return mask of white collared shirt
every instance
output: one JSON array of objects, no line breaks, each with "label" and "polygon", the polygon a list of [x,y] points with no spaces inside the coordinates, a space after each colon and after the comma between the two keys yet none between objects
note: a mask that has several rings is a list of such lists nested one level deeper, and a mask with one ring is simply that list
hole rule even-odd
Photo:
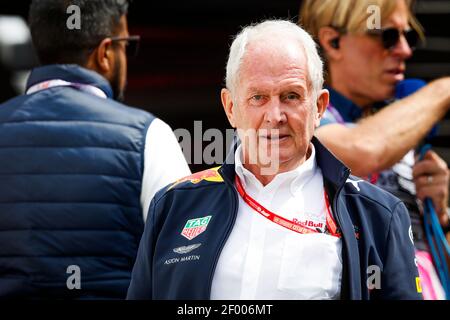
[{"label": "white collared shirt", "polygon": [[[311,234],[300,234],[277,225],[256,212],[239,197],[239,207],[235,224],[219,258],[213,279],[211,294],[211,299],[244,299],[248,300],[259,299],[263,300],[276,299],[339,299],[340,295],[342,271],[341,240],[331,235],[319,233]],[[235,156],[236,173],[241,180],[243,187],[250,196],[269,210],[291,221],[322,223],[323,229],[326,224],[326,207],[322,174],[316,163],[314,146],[311,144],[312,151],[310,156],[302,165],[291,171],[279,174],[267,185],[263,186],[252,173],[242,166],[241,146],[237,150]]]}]

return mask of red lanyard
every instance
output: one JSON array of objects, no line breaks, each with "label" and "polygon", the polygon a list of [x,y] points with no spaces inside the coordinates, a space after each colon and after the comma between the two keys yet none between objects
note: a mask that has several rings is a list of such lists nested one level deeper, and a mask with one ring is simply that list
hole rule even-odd
[{"label": "red lanyard", "polygon": [[[237,174],[235,179],[237,190],[240,195],[247,204],[254,210],[269,220],[283,227],[295,232],[302,234],[306,234],[319,233],[319,231],[302,225],[297,224],[278,215],[274,213],[267,209],[246,193]],[[337,226],[331,213],[329,206],[328,194],[324,191],[324,195],[326,206],[327,211],[326,220],[326,232],[333,236],[338,237],[342,235],[337,230]]]}]

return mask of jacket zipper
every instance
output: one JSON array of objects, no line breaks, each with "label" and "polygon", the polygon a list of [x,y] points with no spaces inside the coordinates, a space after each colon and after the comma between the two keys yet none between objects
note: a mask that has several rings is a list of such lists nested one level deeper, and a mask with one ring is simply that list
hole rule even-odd
[{"label": "jacket zipper", "polygon": [[[342,230],[342,223],[340,215],[338,212],[337,208],[337,204],[338,198],[345,184],[345,181],[337,190],[334,197],[332,207],[333,213],[335,213],[335,219],[336,219],[340,229],[342,237],[342,248],[343,250],[347,250],[347,248],[345,238],[346,237],[343,231]],[[346,178],[345,179],[347,180],[349,178],[350,174],[347,174]],[[342,289],[342,285],[341,283],[341,287]]]}]

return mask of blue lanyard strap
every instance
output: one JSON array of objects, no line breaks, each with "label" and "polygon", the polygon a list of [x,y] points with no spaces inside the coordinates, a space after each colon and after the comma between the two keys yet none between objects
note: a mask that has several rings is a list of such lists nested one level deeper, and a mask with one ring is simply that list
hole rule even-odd
[{"label": "blue lanyard strap", "polygon": [[[433,257],[433,260],[436,266],[440,280],[446,295],[446,299],[450,301],[450,276],[446,259],[445,254],[450,255],[450,248],[439,222],[436,212],[431,199],[427,197],[424,202],[424,224],[426,237]],[[421,150],[419,160],[423,159],[427,151],[431,149],[431,145],[427,144]]]}]

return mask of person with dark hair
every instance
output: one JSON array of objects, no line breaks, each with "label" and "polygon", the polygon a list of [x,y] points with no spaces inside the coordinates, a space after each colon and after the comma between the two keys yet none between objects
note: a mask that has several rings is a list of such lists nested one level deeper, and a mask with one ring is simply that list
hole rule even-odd
[{"label": "person with dark hair", "polygon": [[[139,38],[128,34],[127,19],[128,2],[117,0],[33,0],[30,7],[29,20],[33,42],[42,66],[33,70],[28,80],[26,93],[0,105],[0,244],[0,297],[94,299],[125,298],[150,201],[157,190],[190,172],[174,134],[167,124],[144,111],[128,107],[116,101],[122,99],[126,83],[127,55]],[[75,6],[79,13],[79,28],[68,28],[69,6]]]},{"label": "person with dark hair", "polygon": [[[98,0],[60,1],[42,0],[31,2],[29,17],[29,24],[34,46],[40,62],[44,65],[55,64],[76,64],[100,73],[108,80],[113,90],[113,97],[119,101],[123,100],[126,78],[126,62],[124,55],[116,54],[121,46],[125,46],[128,51],[133,47],[137,48],[136,43],[140,38],[128,36],[126,15],[128,8],[128,2],[124,0]],[[67,12],[68,6],[78,6],[80,14],[80,28],[68,28],[67,24],[70,16]],[[107,60],[102,59],[102,54],[111,54],[111,64],[107,67],[101,64]],[[107,52],[108,46],[111,50]]]}]

